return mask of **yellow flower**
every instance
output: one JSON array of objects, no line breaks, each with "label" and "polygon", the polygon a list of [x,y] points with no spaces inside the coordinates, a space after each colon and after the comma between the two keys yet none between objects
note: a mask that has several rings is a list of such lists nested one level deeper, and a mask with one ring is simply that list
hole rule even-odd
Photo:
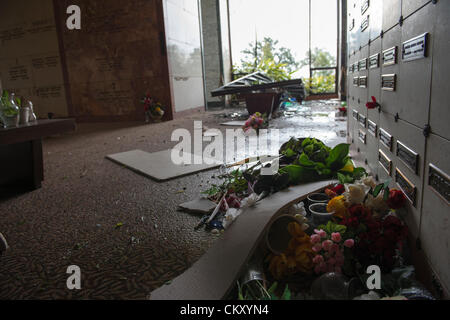
[{"label": "yellow flower", "polygon": [[354,166],[351,160],[348,160],[346,164],[340,171],[346,172],[350,172],[350,173],[354,171]]},{"label": "yellow flower", "polygon": [[333,212],[334,210],[334,216],[338,217],[342,219],[348,216],[348,212],[346,207],[345,204],[345,197],[341,195],[330,200],[327,206],[327,211],[329,212]]}]

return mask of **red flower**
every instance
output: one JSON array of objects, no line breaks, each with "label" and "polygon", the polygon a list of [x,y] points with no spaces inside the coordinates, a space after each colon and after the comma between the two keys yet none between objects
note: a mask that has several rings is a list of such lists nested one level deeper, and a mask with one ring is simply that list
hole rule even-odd
[{"label": "red flower", "polygon": [[372,102],[368,102],[366,103],[366,107],[369,109],[374,109],[380,107],[380,104],[379,104],[374,96],[370,97],[372,98]]},{"label": "red flower", "polygon": [[391,191],[390,189],[389,197],[387,202],[388,206],[392,209],[398,209],[404,206],[406,202],[406,198],[402,191],[394,189],[392,189]]},{"label": "red flower", "polygon": [[347,108],[346,107],[343,107],[339,108],[339,111],[342,112],[346,112],[347,110]]},{"label": "red flower", "polygon": [[344,185],[340,184],[337,185],[337,186],[331,189],[334,192],[338,195],[340,195],[344,193],[345,192],[345,188]]}]

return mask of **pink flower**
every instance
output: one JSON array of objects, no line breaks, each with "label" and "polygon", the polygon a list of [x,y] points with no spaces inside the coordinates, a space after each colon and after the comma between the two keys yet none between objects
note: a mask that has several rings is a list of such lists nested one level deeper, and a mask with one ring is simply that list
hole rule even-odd
[{"label": "pink flower", "polygon": [[344,246],[348,248],[352,248],[354,245],[354,240],[352,239],[348,239],[344,242]]},{"label": "pink flower", "polygon": [[312,244],[314,244],[320,242],[321,239],[319,235],[317,234],[313,234],[315,235],[312,235],[310,239]]},{"label": "pink flower", "polygon": [[331,246],[331,247],[329,251],[331,252],[329,253],[333,253],[336,254],[339,250],[339,245],[335,243]]},{"label": "pink flower", "polygon": [[315,244],[312,248],[313,251],[317,253],[318,252],[322,249],[322,244],[320,243],[316,243],[318,244]]},{"label": "pink flower", "polygon": [[327,235],[325,231],[321,229],[322,230],[318,230],[316,229],[314,230],[316,234],[318,234],[321,238],[325,238]]},{"label": "pink flower", "polygon": [[322,244],[324,250],[329,251],[331,247],[333,244],[334,243],[330,240],[325,240]]},{"label": "pink flower", "polygon": [[336,266],[334,270],[335,273],[340,273],[338,274],[342,273],[342,271],[341,267],[337,266]]},{"label": "pink flower", "polygon": [[313,263],[316,264],[320,264],[324,262],[324,259],[322,255],[316,255],[313,260]]},{"label": "pink flower", "polygon": [[338,232],[334,233],[332,233],[331,237],[334,242],[339,243],[342,239],[341,234]]}]

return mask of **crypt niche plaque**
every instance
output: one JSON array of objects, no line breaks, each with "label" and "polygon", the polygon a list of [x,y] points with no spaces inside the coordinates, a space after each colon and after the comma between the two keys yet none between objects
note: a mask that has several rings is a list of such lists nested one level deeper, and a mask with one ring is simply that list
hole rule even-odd
[{"label": "crypt niche plaque", "polygon": [[358,117],[358,121],[360,124],[361,125],[365,128],[366,126],[366,121],[367,121],[366,117],[361,114],[359,114]]},{"label": "crypt niche plaque", "polygon": [[372,69],[379,68],[379,62],[380,54],[378,53],[369,57],[369,69]]},{"label": "crypt niche plaque", "polygon": [[416,197],[417,189],[415,185],[407,178],[405,174],[403,174],[397,167],[396,169],[395,176],[395,180],[397,184],[404,193],[408,199],[412,204],[415,208],[416,204]]},{"label": "crypt niche plaque", "polygon": [[425,58],[427,54],[427,46],[428,32],[419,36],[409,40],[403,43],[402,48],[402,60],[406,62],[407,61],[411,61],[423,58]]},{"label": "crypt niche plaque", "polygon": [[416,174],[418,174],[418,172],[419,154],[415,152],[400,141],[397,141],[397,147],[396,154],[399,159],[410,169]]},{"label": "crypt niche plaque", "polygon": [[359,85],[359,77],[354,77],[353,80],[353,86],[358,87]]},{"label": "crypt niche plaque", "polygon": [[370,120],[368,120],[368,132],[374,136],[375,137],[377,137],[377,124],[374,122]]},{"label": "crypt niche plaque", "polygon": [[385,146],[392,152],[393,142],[393,136],[383,129],[380,129],[379,134],[379,138],[381,143]]},{"label": "crypt niche plaque", "polygon": [[366,133],[361,129],[360,128],[358,135],[359,140],[364,144],[366,144]]},{"label": "crypt niche plaque", "polygon": [[352,117],[356,120],[358,120],[358,112],[355,110],[353,110],[352,115]]},{"label": "crypt niche plaque", "polygon": [[368,83],[367,78],[368,80],[367,76],[361,76],[359,79],[359,87],[363,88],[367,88],[367,81]]},{"label": "crypt niche plaque", "polygon": [[368,9],[370,4],[369,0],[363,0],[361,6],[361,14],[364,14]]},{"label": "crypt niche plaque", "polygon": [[379,150],[378,159],[379,163],[389,176],[391,176],[392,170],[392,162],[381,149]]},{"label": "crypt niche plaque", "polygon": [[360,71],[367,70],[367,59],[363,59],[359,61],[358,64],[358,68]]},{"label": "crypt niche plaque", "polygon": [[397,46],[396,46],[389,49],[383,51],[382,54],[383,66],[393,65],[397,63]]},{"label": "crypt niche plaque", "polygon": [[381,86],[382,90],[389,91],[395,91],[396,89],[396,74],[385,74],[383,75],[382,76],[382,81]]},{"label": "crypt niche plaque", "polygon": [[435,165],[430,163],[429,165],[429,169],[428,184],[432,189],[437,194],[449,204],[450,204],[450,177],[444,172]]},{"label": "crypt niche plaque", "polygon": [[367,17],[364,19],[363,20],[361,23],[361,32],[365,31],[369,26],[369,20],[370,16],[368,14]]}]

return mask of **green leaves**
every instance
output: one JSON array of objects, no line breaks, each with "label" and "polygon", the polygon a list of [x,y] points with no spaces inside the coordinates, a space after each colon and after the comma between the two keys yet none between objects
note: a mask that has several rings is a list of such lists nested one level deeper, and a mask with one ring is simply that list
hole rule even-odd
[{"label": "green leaves", "polygon": [[339,232],[342,236],[347,231],[347,227],[346,226],[337,224],[331,221],[330,221],[326,224],[328,225],[319,225],[318,227],[319,231],[320,229],[325,231],[326,233],[330,235],[333,233]]},{"label": "green leaves", "polygon": [[327,166],[334,170],[338,170],[343,168],[346,164],[348,159],[349,149],[350,144],[340,144],[331,150],[331,151],[326,161]]}]

